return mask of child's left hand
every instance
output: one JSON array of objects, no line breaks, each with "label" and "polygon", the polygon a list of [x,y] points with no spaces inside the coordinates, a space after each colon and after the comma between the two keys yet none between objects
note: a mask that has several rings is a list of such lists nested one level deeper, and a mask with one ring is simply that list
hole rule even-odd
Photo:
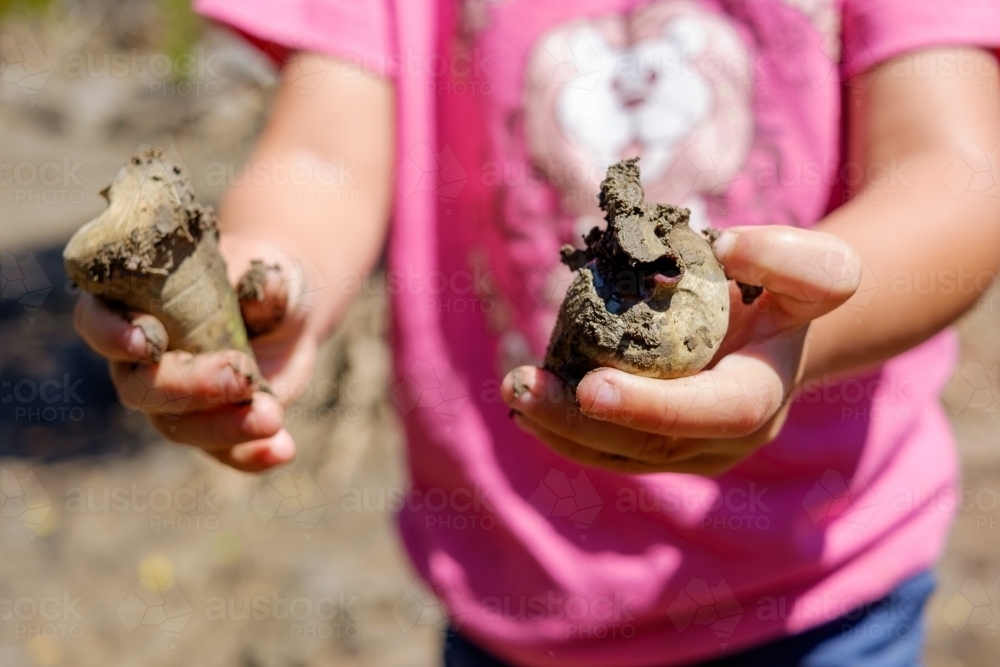
[{"label": "child's left hand", "polygon": [[509,372],[502,384],[502,396],[513,412],[516,423],[560,453],[580,463],[630,473],[676,472],[712,475],[721,473],[776,437],[786,417],[791,396],[801,379],[809,323],[843,304],[858,288],[862,270],[861,259],[846,243],[833,235],[783,226],[737,227],[724,232],[713,247],[729,278],[766,289],[751,306],[742,304],[740,290],[730,282],[731,310],[729,330],[711,367],[691,377],[667,380],[644,378],[608,368],[592,371],[580,382],[575,397],[556,375],[527,365]]}]

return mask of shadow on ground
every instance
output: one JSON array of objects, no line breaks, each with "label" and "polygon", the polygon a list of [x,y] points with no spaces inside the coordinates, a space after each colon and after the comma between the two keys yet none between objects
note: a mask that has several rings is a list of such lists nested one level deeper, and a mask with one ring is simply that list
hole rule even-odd
[{"label": "shadow on ground", "polygon": [[61,247],[23,253],[5,252],[0,259],[3,281],[0,293],[0,340],[7,341],[0,353],[3,399],[0,403],[0,456],[32,459],[52,463],[82,457],[100,457],[129,455],[137,453],[149,439],[148,431],[127,417],[106,371],[107,362],[91,351],[76,334],[72,326],[72,314],[76,299],[76,288],[66,277],[62,266]]}]

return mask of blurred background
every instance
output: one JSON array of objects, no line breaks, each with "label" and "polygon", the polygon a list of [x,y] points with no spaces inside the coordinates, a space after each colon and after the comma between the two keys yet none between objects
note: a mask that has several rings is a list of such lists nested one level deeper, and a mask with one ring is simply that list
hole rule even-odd
[{"label": "blurred background", "polygon": [[[102,360],[87,350],[71,329],[75,291],[62,270],[61,247],[75,229],[105,207],[99,193],[138,145],[156,144],[191,171],[200,201],[214,203],[245,161],[273,98],[276,71],[268,59],[233,34],[195,18],[184,0],[68,0],[61,2],[0,0],[0,552],[0,667],[140,665],[285,666],[438,664],[445,613],[408,566],[393,526],[393,500],[406,486],[402,442],[391,404],[386,302],[381,295],[362,295],[323,352],[311,390],[288,414],[301,452],[294,466],[262,477],[228,471],[194,450],[166,445],[137,415],[119,405]],[[927,664],[933,667],[1000,665],[998,586],[1000,575],[1000,432],[997,370],[1000,359],[1000,295],[994,287],[960,323],[964,356],[943,398],[959,438],[964,475],[959,512],[931,606]]]}]

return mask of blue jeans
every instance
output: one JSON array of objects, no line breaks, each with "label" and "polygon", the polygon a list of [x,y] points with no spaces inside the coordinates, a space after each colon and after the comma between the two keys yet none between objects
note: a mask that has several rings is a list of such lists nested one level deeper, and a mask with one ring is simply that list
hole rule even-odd
[{"label": "blue jeans", "polygon": [[[700,667],[918,667],[922,664],[921,656],[924,633],[923,607],[935,587],[932,573],[923,572],[903,582],[884,598],[821,626],[728,656],[701,663]],[[509,667],[453,631],[449,631],[444,656],[445,667]]]}]

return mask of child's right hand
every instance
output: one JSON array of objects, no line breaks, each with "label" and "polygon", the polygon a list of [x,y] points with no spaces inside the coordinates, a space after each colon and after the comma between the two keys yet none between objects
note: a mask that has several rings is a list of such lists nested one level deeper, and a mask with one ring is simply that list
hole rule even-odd
[{"label": "child's right hand", "polygon": [[[346,291],[321,288],[341,282],[348,274],[366,275],[379,257],[388,226],[394,164],[394,85],[389,79],[360,71],[356,64],[319,53],[297,53],[285,67],[270,119],[245,170],[255,178],[239,178],[230,186],[219,207],[220,247],[234,285],[253,259],[287,264],[265,284],[265,300],[240,303],[261,374],[268,380],[275,395],[258,391],[244,371],[255,370],[251,359],[235,351],[193,355],[173,350],[159,357],[141,330],[145,326],[152,338],[165,337],[163,325],[147,314],[129,313],[127,319],[96,298],[84,295],[76,308],[76,328],[93,349],[109,359],[111,372],[123,404],[145,411],[154,426],[171,441],[197,446],[228,465],[247,471],[259,471],[291,461],[295,454],[294,441],[283,428],[284,408],[305,390],[315,363],[318,343],[334,325],[350,298]],[[301,167],[318,174],[344,168],[342,190],[331,191],[323,179],[311,179],[304,185],[284,176]],[[311,85],[301,85],[307,73]],[[274,311],[285,313],[275,322]],[[303,290],[302,279],[313,287]]]},{"label": "child's right hand", "polygon": [[[294,267],[279,266],[278,270],[269,269],[264,283],[264,299],[241,298],[241,307],[258,363],[239,351],[231,350],[193,355],[182,351],[165,351],[166,331],[162,323],[149,314],[117,311],[99,298],[83,293],[75,310],[74,323],[78,332],[95,351],[109,359],[110,372],[124,406],[144,411],[155,428],[169,440],[198,447],[224,463],[245,471],[259,471],[291,461],[295,455],[295,442],[283,427],[284,409],[303,390],[311,375],[317,347],[314,337],[307,334],[303,309],[296,307],[301,290]],[[270,258],[278,254],[274,246],[232,237],[223,239],[222,250],[230,269],[246,269],[252,257]],[[252,379],[257,366],[271,384],[274,395],[261,391]]]}]

